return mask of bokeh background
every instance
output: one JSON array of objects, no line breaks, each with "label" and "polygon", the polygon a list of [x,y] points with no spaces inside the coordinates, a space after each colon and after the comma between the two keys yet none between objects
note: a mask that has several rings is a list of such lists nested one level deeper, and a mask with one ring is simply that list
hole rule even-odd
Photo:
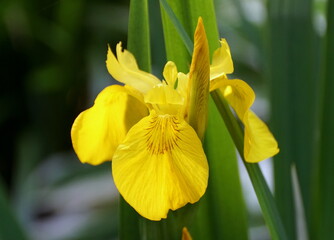
[{"label": "bokeh background", "polygon": [[[129,0],[98,0],[94,1],[76,0],[29,0],[2,0],[0,4],[0,94],[0,197],[1,207],[0,223],[4,232],[13,230],[17,235],[10,239],[0,237],[4,240],[16,240],[24,236],[34,240],[117,239],[118,215],[118,194],[112,182],[109,163],[94,167],[81,164],[72,150],[70,135],[71,124],[79,113],[92,105],[97,93],[114,82],[105,67],[107,43],[113,48],[121,40],[126,47]],[[279,141],[285,165],[274,168],[279,169],[296,161],[299,182],[305,181],[300,194],[310,196],[307,187],[313,184],[308,182],[313,160],[306,157],[315,155],[314,148],[307,148],[316,142],[317,123],[320,85],[322,46],[326,32],[326,0],[304,1],[293,0],[289,6],[288,1],[240,0],[216,0],[215,4],[220,35],[229,41],[235,65],[235,76],[245,80],[256,90],[257,98],[253,110],[266,121],[272,120],[272,128]],[[246,173],[241,166],[241,176],[249,211],[251,239],[270,239]],[[150,13],[153,19],[151,33],[153,72],[160,74],[165,60],[159,5],[151,0]],[[275,175],[282,184],[275,187],[283,194],[286,190],[281,186],[289,174],[284,169]],[[271,161],[262,166],[270,184],[274,188]],[[308,232],[302,210],[302,234]],[[296,211],[287,204],[282,206],[283,212]],[[298,159],[305,160],[306,168],[299,168]],[[306,75],[307,79],[293,81]],[[297,111],[303,103],[302,111]],[[292,144],[297,147],[289,149]]]}]

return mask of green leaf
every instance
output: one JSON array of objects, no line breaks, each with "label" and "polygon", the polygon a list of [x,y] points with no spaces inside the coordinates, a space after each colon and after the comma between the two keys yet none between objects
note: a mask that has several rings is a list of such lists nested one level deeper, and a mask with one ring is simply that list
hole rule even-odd
[{"label": "green leaf", "polygon": [[334,220],[334,160],[333,162],[334,150],[333,146],[334,138],[334,106],[333,108],[334,96],[333,92],[334,86],[334,69],[333,65],[334,61],[334,0],[329,0],[327,7],[327,32],[325,50],[325,65],[324,84],[322,87],[322,119],[320,127],[321,133],[320,139],[319,160],[319,170],[317,175],[318,179],[316,196],[318,196],[314,204],[315,212],[316,212],[314,224],[317,224],[316,229],[317,236],[311,236],[315,239],[328,240],[333,238]]},{"label": "green leaf", "polygon": [[7,240],[5,239],[9,239],[22,240],[27,239],[22,228],[14,215],[10,205],[7,198],[2,180],[1,178],[0,180],[0,232],[0,239]]},{"label": "green leaf", "polygon": [[119,203],[119,239],[124,240],[140,239],[140,222],[141,216],[124,200],[122,196],[120,196]]},{"label": "green leaf", "polygon": [[149,23],[148,4],[147,0],[131,0],[130,3],[129,21],[128,30],[128,43],[127,48],[136,58],[140,69],[148,72],[152,71],[151,70],[150,33],[149,28]]},{"label": "green leaf", "polygon": [[292,239],[296,238],[295,210],[292,189],[291,167],[295,163],[302,195],[305,213],[309,225],[312,219],[310,215],[313,180],[315,165],[314,161],[316,146],[317,96],[317,80],[314,76],[319,76],[318,59],[315,53],[315,36],[313,24],[312,0],[274,0],[268,2],[268,34],[266,39],[268,44],[269,79],[271,84],[272,122],[272,130],[278,141],[281,151],[274,159],[275,189],[275,196],[281,216],[289,237]]},{"label": "green leaf", "polygon": [[[161,11],[165,44],[167,59],[169,61],[174,61],[179,71],[187,73],[189,71],[189,67],[191,63],[191,56],[192,52],[187,51],[193,48],[193,44],[189,45],[185,47],[184,43],[189,44],[189,42],[186,38],[182,39],[183,33],[179,33],[180,28],[175,27],[178,26],[183,26],[184,31],[190,28],[184,28],[185,24],[189,24],[187,16],[189,10],[186,10],[185,1],[160,1],[161,7]],[[171,14],[171,11],[165,9],[163,6],[169,6],[175,14]],[[187,32],[188,36],[192,36],[191,32]],[[175,22],[180,22],[180,24],[176,24],[176,26],[172,23],[177,23]],[[164,4],[161,3],[164,2]]]},{"label": "green leaf", "polygon": [[193,52],[193,45],[192,41],[189,36],[185,31],[177,17],[174,13],[172,9],[169,5],[166,0],[160,0],[162,6],[164,10],[168,16],[170,21],[171,21],[177,32],[181,37],[181,38],[184,42],[185,47],[186,47],[188,52],[191,53]]},{"label": "green leaf", "polygon": [[[172,43],[175,36],[177,41],[177,46],[182,53],[177,53],[177,49],[169,54],[172,57],[167,59],[177,63],[178,59],[174,55],[174,51],[178,56],[185,55],[185,50],[187,50],[189,54],[192,54],[192,50],[193,46],[192,41],[189,37],[194,35],[197,23],[199,17],[202,17],[208,39],[211,57],[214,50],[216,50],[219,46],[219,38],[215,15],[215,9],[212,1],[199,0],[193,1],[189,0],[185,1],[176,1],[160,0],[162,7],[163,19],[165,35],[165,41]],[[190,64],[183,66],[187,69],[183,71],[187,71]],[[173,37],[166,36],[168,34]],[[180,44],[183,42],[184,45]]]},{"label": "green leaf", "polygon": [[[238,165],[235,152],[233,147],[233,143],[231,139],[227,130],[212,99],[210,99],[209,110],[208,126],[204,145],[210,168],[210,172],[209,183],[206,195],[206,203],[207,207],[206,218],[209,218],[204,222],[199,217],[198,222],[201,222],[202,227],[209,229],[214,239],[248,239],[248,235],[247,231],[248,225],[245,205],[241,190],[241,184],[239,178]],[[201,218],[205,217],[205,213],[200,215]]]}]

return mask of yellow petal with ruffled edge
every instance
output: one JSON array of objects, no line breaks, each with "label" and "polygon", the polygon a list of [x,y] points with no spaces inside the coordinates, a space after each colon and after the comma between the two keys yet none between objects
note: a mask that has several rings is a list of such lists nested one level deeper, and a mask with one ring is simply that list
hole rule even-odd
[{"label": "yellow petal with ruffled edge", "polygon": [[72,127],[71,132],[72,143],[75,151],[81,162],[96,165],[100,164],[103,162],[112,160],[113,155],[116,148],[124,139],[129,129],[142,118],[148,115],[148,111],[145,105],[136,98],[128,94],[128,90],[121,86],[114,85],[105,88],[97,97],[95,101],[94,106],[81,113],[75,120]]},{"label": "yellow petal with ruffled edge", "polygon": [[245,131],[244,154],[246,161],[254,163],[266,159],[275,155],[279,152],[278,145],[275,139],[270,131],[264,122],[260,119],[251,111],[247,111],[247,112],[244,118]]},{"label": "yellow petal with ruffled edge", "polygon": [[107,68],[110,74],[118,81],[125,84],[129,85],[143,93],[147,92],[155,85],[161,83],[161,81],[153,75],[149,73],[140,70],[134,57],[128,50],[122,50],[121,42],[116,45],[117,59],[109,47],[108,48],[108,53],[106,62]]},{"label": "yellow petal with ruffled edge", "polygon": [[210,69],[210,79],[218,78],[224,74],[228,74],[233,73],[234,69],[233,67],[233,63],[229,47],[226,40],[225,39],[221,39],[220,44],[221,42],[221,47],[216,50],[215,51],[213,55],[212,62]]},{"label": "yellow petal with ruffled edge", "polygon": [[157,221],[167,217],[168,209],[175,210],[182,207],[188,203],[192,203],[197,202],[204,193],[206,189],[208,180],[208,164],[201,143],[195,131],[181,118],[177,116],[167,115],[158,115],[152,110],[151,114],[140,121],[130,129],[124,141],[116,150],[112,163],[112,172],[115,184],[121,194],[124,198],[139,214],[148,219]]},{"label": "yellow petal with ruffled edge", "polygon": [[223,77],[213,80],[210,89],[212,91],[218,88],[222,93],[225,98],[235,111],[245,127],[244,146],[244,157],[247,162],[259,162],[275,155],[279,152],[278,145],[274,137],[264,122],[255,115],[250,109],[250,108],[254,101],[255,97],[255,93],[247,83],[241,80],[236,79],[234,80],[227,80]]}]

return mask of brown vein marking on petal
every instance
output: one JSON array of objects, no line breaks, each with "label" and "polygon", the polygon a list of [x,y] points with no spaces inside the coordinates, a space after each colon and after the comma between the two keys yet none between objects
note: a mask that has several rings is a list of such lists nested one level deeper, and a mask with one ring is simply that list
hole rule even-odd
[{"label": "brown vein marking on petal", "polygon": [[150,126],[146,129],[148,132],[146,135],[147,139],[146,140],[147,148],[150,153],[158,155],[159,154],[163,154],[172,150],[176,147],[178,147],[177,143],[180,138],[178,137],[180,131],[178,118],[176,116],[168,115],[158,115],[154,116],[150,122]]}]

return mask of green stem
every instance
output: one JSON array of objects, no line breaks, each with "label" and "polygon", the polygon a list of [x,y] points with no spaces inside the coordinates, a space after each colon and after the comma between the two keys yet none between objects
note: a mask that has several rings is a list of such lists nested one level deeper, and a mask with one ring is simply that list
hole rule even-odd
[{"label": "green stem", "polygon": [[136,213],[134,209],[124,200],[122,196],[120,196],[119,203],[119,239],[123,240],[127,240],[138,239],[138,236],[140,236],[139,223],[139,219],[141,218],[138,213]]},{"label": "green stem", "polygon": [[257,163],[247,163],[244,158],[243,153],[243,148],[244,144],[243,133],[241,127],[232,113],[229,106],[223,96],[219,90],[216,90],[211,93],[211,95],[222,117],[240,155],[242,159],[250,178],[261,208],[263,213],[263,215],[271,235],[272,239],[283,240],[288,239],[279,214],[277,208],[275,201],[271,192],[264,178],[260,168]]}]

